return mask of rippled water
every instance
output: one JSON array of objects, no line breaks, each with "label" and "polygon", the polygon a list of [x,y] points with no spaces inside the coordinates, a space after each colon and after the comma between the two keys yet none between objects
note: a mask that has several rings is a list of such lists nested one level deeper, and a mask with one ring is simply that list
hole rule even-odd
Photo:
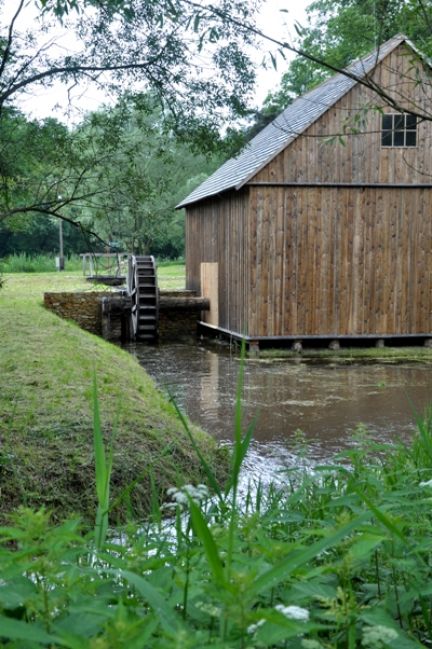
[{"label": "rippled water", "polygon": [[[246,361],[244,399],[244,410],[246,423],[256,417],[254,440],[247,464],[251,474],[272,478],[279,468],[292,465],[297,461],[295,437],[300,429],[308,440],[311,459],[321,459],[353,444],[353,433],[359,424],[365,425],[377,439],[386,440],[409,436],[415,428],[413,408],[420,412],[432,401],[432,369],[430,365],[407,364],[342,364],[298,362],[292,360],[270,361],[257,359]],[[232,440],[234,406],[239,359],[225,347],[218,349],[184,343],[155,346],[128,345],[127,349],[138,357],[140,362],[162,388],[169,391],[192,420],[221,441]]]}]

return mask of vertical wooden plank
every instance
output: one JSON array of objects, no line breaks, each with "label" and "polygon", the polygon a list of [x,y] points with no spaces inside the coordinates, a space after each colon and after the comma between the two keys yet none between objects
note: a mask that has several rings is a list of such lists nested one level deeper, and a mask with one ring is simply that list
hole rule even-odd
[{"label": "vertical wooden plank", "polygon": [[358,205],[360,192],[357,190],[353,192],[350,218],[352,230],[352,248],[350,260],[351,272],[349,286],[350,302],[348,330],[354,333],[358,333],[359,296],[361,295],[361,282],[359,269],[360,267],[361,236],[362,216]]},{"label": "vertical wooden plank", "polygon": [[275,188],[273,193],[275,198],[275,210],[274,221],[275,225],[274,244],[275,249],[273,283],[273,308],[274,312],[273,319],[273,329],[274,335],[283,335],[283,313],[284,309],[282,293],[283,276],[285,272],[284,265],[284,249],[285,245],[284,236],[284,192],[283,188]]},{"label": "vertical wooden plank", "polygon": [[374,240],[375,234],[374,230],[375,212],[375,205],[372,199],[374,192],[369,189],[365,189],[363,197],[363,208],[365,216],[365,247],[364,258],[365,262],[364,277],[364,296],[365,296],[363,308],[363,332],[368,333],[374,330],[375,324],[375,315],[373,311],[375,307],[374,292],[375,288],[374,277]]},{"label": "vertical wooden plank", "polygon": [[283,298],[284,304],[284,332],[288,335],[294,335],[298,334],[297,317],[297,256],[298,252],[297,229],[298,220],[297,216],[296,197],[296,189],[284,189],[285,237],[284,253],[285,261],[284,286]]}]

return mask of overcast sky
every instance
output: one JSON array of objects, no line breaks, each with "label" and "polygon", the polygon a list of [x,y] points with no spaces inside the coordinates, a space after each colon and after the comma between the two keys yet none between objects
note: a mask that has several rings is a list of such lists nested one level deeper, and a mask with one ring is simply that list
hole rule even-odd
[{"label": "overcast sky", "polygon": [[[294,27],[295,22],[305,25],[306,19],[305,9],[313,0],[263,0],[263,6],[257,20],[257,25],[262,32],[277,39],[281,40],[294,41],[296,34]],[[262,103],[269,91],[276,87],[286,67],[289,60],[289,52],[285,52],[286,62],[279,58],[277,71],[272,66],[265,70],[258,68],[258,82],[256,92],[256,100],[258,104]],[[263,52],[257,53],[257,63],[261,63],[262,54],[271,49],[269,43],[263,43]],[[274,53],[277,48],[273,48]]]},{"label": "overcast sky", "polygon": [[[55,83],[52,88],[46,89],[41,88],[30,97],[20,103],[18,107],[31,117],[41,119],[45,117],[52,116],[65,121],[77,121],[85,113],[96,109],[108,100],[103,92],[93,87],[87,88],[81,87],[74,90],[73,104],[76,109],[67,116],[68,98],[66,88],[59,83]],[[305,24],[305,8],[312,0],[263,0],[262,8],[257,19],[257,27],[264,33],[278,39],[292,41],[295,37],[294,22]],[[269,52],[276,53],[276,47],[272,47],[270,43],[263,42],[261,48],[254,51],[254,58],[257,65],[258,81],[255,96],[255,102],[258,106],[262,104],[268,92],[276,87],[288,63],[279,57],[277,71],[269,64],[265,70],[261,65],[263,59],[270,62]],[[4,24],[17,7],[17,0],[4,0],[2,22]],[[20,20],[19,27],[30,26],[35,13],[31,2],[25,23]],[[62,43],[66,45],[68,37],[66,33],[62,37]]]}]

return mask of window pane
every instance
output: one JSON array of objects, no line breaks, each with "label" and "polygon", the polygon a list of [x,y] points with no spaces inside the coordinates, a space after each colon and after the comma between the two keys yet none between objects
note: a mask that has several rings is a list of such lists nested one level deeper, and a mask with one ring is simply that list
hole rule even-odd
[{"label": "window pane", "polygon": [[382,129],[385,130],[391,130],[393,126],[392,121],[392,115],[387,114],[382,116]]},{"label": "window pane", "polygon": [[416,146],[416,131],[407,131],[406,134],[406,146]]},{"label": "window pane", "polygon": [[382,146],[392,146],[392,131],[383,131],[382,134],[382,142],[381,140]]},{"label": "window pane", "polygon": [[393,142],[394,146],[404,146],[404,131],[395,131],[394,133],[394,137]]},{"label": "window pane", "polygon": [[406,115],[406,128],[409,129],[416,129],[417,120],[416,116],[412,115]]},{"label": "window pane", "polygon": [[404,115],[400,114],[396,114],[395,116],[394,114],[394,129],[397,130],[399,129],[400,130],[404,128]]}]

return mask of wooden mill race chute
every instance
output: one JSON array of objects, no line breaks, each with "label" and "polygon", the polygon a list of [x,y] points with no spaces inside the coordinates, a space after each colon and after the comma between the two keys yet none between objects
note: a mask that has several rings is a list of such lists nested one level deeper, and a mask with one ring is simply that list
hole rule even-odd
[{"label": "wooden mill race chute", "polygon": [[158,292],[155,260],[153,256],[138,256],[132,255],[129,259],[128,284],[128,292],[130,296],[132,305],[131,310],[131,332],[133,337],[138,341],[143,341],[152,342],[156,340],[157,336],[159,309],[159,296]]}]

